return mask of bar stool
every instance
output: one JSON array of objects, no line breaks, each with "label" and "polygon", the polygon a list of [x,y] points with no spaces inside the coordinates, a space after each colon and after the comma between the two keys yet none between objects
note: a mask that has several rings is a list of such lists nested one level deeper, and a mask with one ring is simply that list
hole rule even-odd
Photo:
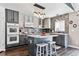
[{"label": "bar stool", "polygon": [[36,44],[37,47],[36,56],[48,56],[48,44],[44,43],[39,43],[41,44]]},{"label": "bar stool", "polygon": [[48,56],[56,55],[55,56],[57,55],[56,47],[55,43],[57,42],[52,41],[47,43],[49,44],[48,52]]}]

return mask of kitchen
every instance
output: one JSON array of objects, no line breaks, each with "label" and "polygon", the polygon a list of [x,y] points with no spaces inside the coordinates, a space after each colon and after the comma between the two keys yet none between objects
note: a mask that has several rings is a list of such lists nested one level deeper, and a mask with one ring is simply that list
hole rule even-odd
[{"label": "kitchen", "polygon": [[[28,51],[28,53],[28,55],[33,56],[42,56],[43,53],[43,56],[53,56],[53,52],[55,52],[54,56],[61,56],[60,52],[61,53],[65,53],[64,55],[66,55],[68,51],[73,50],[73,51],[77,49],[76,48],[78,49],[78,42],[79,44],[78,40],[75,40],[76,34],[78,31],[75,33],[75,31],[78,27],[77,24],[78,24],[77,22],[79,18],[78,11],[74,12],[72,7],[69,7],[69,6],[74,4],[68,3],[70,4],[64,3],[44,3],[46,4],[40,3],[12,3],[14,4],[10,3],[2,3],[4,4],[0,4],[1,8],[0,6],[0,23],[1,21],[0,26],[1,27],[0,34],[1,32],[0,37],[1,37],[0,42],[0,50],[2,55],[10,55],[9,52],[10,51],[11,53],[11,51],[16,49],[16,51],[21,48],[21,49],[24,48]],[[54,49],[52,53],[52,47],[49,47],[49,45],[52,41],[54,45],[53,44]],[[72,19],[76,19],[77,21],[72,20]],[[65,52],[64,52],[66,50],[69,49],[71,50],[69,50]],[[27,54],[26,52],[23,53],[27,56],[26,54]],[[52,8],[48,6],[51,6],[52,4]],[[49,13],[49,14],[46,13],[50,12]],[[74,36],[72,35],[73,33],[74,35]],[[42,48],[43,46],[45,48]],[[64,50],[63,52],[62,48],[63,50],[64,48]],[[19,53],[21,52],[19,51],[18,51]],[[61,7],[56,7],[59,6]],[[51,11],[54,10],[53,12]],[[62,50],[62,52],[60,51],[61,50]],[[40,53],[38,52],[41,51]],[[73,23],[73,27],[72,25]],[[41,45],[42,47],[40,47]],[[17,55],[16,53],[15,55]],[[56,9],[53,9],[54,8]],[[73,17],[74,16],[76,17]]]}]

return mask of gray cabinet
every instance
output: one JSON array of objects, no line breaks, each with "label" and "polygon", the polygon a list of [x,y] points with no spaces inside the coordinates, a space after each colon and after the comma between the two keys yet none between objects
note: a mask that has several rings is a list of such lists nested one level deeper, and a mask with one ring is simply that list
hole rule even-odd
[{"label": "gray cabinet", "polygon": [[65,46],[65,35],[58,35],[60,36],[53,38],[54,42],[55,40],[57,45]]},{"label": "gray cabinet", "polygon": [[5,9],[6,17],[6,21],[9,23],[19,23],[19,12],[17,11],[11,10],[9,9]]},{"label": "gray cabinet", "polygon": [[18,11],[14,11],[14,23],[19,23],[19,12]]},{"label": "gray cabinet", "polygon": [[8,23],[12,23],[13,21],[13,11],[8,9],[5,10],[6,14],[6,20]]},{"label": "gray cabinet", "polygon": [[28,36],[23,35],[19,35],[19,45],[21,45],[28,44],[27,37]]}]

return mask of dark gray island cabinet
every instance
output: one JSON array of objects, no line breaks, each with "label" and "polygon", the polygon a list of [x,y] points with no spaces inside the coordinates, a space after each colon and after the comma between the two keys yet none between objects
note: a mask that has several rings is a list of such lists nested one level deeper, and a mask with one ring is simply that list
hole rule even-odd
[{"label": "dark gray island cabinet", "polygon": [[68,47],[68,35],[49,35],[45,36],[37,35],[29,35],[28,37],[28,41],[29,45],[28,43],[29,47],[29,51],[32,56],[35,56],[36,54],[36,44],[41,43],[46,43],[50,41],[56,41],[56,44],[63,46],[66,48]]},{"label": "dark gray island cabinet", "polygon": [[57,37],[55,37],[54,36],[53,41],[55,41],[57,45],[67,48],[68,46],[68,40],[69,38],[67,34],[65,35],[60,35]]},{"label": "dark gray island cabinet", "polygon": [[29,51],[32,56],[35,56],[36,54],[36,44],[42,43],[46,43],[50,41],[52,41],[52,37],[55,37],[59,35],[51,35],[47,36],[35,35],[29,35],[28,37],[29,47]]}]

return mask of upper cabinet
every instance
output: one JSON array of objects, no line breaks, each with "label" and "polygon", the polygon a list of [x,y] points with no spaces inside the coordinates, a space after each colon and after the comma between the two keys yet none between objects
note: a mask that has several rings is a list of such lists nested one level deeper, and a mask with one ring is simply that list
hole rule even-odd
[{"label": "upper cabinet", "polygon": [[14,15],[13,17],[14,19],[13,18],[14,22],[15,23],[19,23],[19,12],[18,11],[14,11],[13,14]]},{"label": "upper cabinet", "polygon": [[25,27],[28,27],[39,28],[39,19],[37,17],[33,16],[25,16],[25,22],[24,20],[25,24]]},{"label": "upper cabinet", "polygon": [[6,19],[7,23],[19,23],[19,12],[17,11],[11,10],[9,9],[5,9],[6,15]]},{"label": "upper cabinet", "polygon": [[25,22],[28,23],[33,23],[33,16],[25,16]]},{"label": "upper cabinet", "polygon": [[25,27],[33,27],[33,16],[25,16]]}]

